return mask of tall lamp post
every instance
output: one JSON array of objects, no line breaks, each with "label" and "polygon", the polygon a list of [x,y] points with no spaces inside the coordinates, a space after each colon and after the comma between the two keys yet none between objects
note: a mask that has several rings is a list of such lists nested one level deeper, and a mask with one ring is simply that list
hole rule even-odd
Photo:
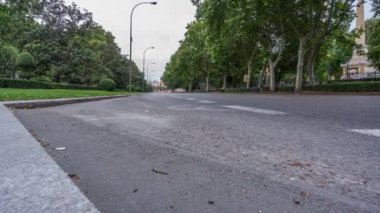
[{"label": "tall lamp post", "polygon": [[149,75],[148,78],[149,76],[149,80],[148,81],[150,85],[151,82],[151,76],[152,72],[154,74],[153,72],[155,72],[155,70],[151,70],[153,71],[150,71],[148,75]]},{"label": "tall lamp post", "polygon": [[144,92],[146,88],[145,85],[145,55],[148,50],[156,48],[154,47],[148,47],[150,48],[146,48],[144,51],[143,56],[143,88]]},{"label": "tall lamp post", "polygon": [[142,2],[135,5],[132,10],[130,16],[130,58],[129,81],[129,92],[133,91],[132,90],[132,46],[133,38],[132,33],[133,13],[135,9],[139,6],[143,4],[148,4],[155,5],[158,3],[155,1],[151,2]]},{"label": "tall lamp post", "polygon": [[[146,86],[150,85],[149,84],[149,69],[150,65],[154,65],[157,63],[150,63],[147,65],[146,74],[147,72],[147,77],[148,85]],[[147,88],[147,92],[148,90],[148,86]]]}]

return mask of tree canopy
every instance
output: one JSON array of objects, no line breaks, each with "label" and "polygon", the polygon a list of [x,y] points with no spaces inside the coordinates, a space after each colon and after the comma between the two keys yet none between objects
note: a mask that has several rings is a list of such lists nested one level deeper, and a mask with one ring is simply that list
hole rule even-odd
[{"label": "tree canopy", "polygon": [[[359,35],[359,31],[350,31],[350,26],[355,17],[356,2],[352,0],[325,0],[321,1],[309,0],[286,1],[274,0],[190,0],[197,8],[196,20],[188,25],[187,32],[176,53],[175,52],[167,66],[162,79],[170,88],[181,87],[190,89],[204,89],[210,87],[218,88],[235,87],[269,87],[272,92],[280,85],[293,85],[296,91],[301,91],[303,85],[308,84],[312,85],[324,82],[334,77],[338,80],[343,73],[340,65],[350,59],[355,45],[355,37]],[[372,3],[376,12],[380,1],[374,0]],[[376,43],[378,37],[372,32],[372,42]],[[371,60],[378,60],[374,56]]]},{"label": "tree canopy", "polygon": [[134,62],[130,62],[125,55],[122,54],[111,32],[107,32],[98,24],[94,21],[90,12],[80,8],[74,3],[70,5],[66,5],[64,0],[35,0],[31,1],[21,0],[1,0],[0,5],[0,61],[5,62],[0,64],[0,77],[11,78],[15,78],[16,68],[15,60],[18,54],[24,50],[30,53],[34,57],[36,65],[33,71],[37,80],[40,77],[46,77],[58,82],[89,85],[96,85],[102,78],[109,78],[115,81],[118,88],[125,88],[129,81],[129,64],[132,63],[132,80],[135,87],[141,87],[143,83],[143,76],[137,67]]}]

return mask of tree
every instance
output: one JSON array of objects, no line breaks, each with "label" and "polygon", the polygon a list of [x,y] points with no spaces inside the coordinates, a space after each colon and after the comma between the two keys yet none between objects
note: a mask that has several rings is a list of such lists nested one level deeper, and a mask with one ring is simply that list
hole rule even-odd
[{"label": "tree", "polygon": [[[287,3],[283,1],[273,0],[263,0],[261,1],[257,1],[256,11],[259,16],[258,18],[261,24],[260,32],[262,33],[261,42],[265,47],[269,67],[270,83],[270,91],[274,93],[276,86],[276,71],[277,67],[282,59],[285,50],[287,33],[285,28],[286,23],[284,15],[287,15],[282,11],[286,11]],[[261,85],[262,77],[265,69],[265,65],[261,70],[260,81],[260,87]],[[267,12],[274,14],[279,14],[277,15],[268,17]]]},{"label": "tree", "polygon": [[368,46],[368,55],[369,59],[375,67],[379,70],[380,70],[380,23],[380,19],[372,19],[367,22],[369,33],[367,34],[368,40],[367,42]]},{"label": "tree", "polygon": [[[209,38],[210,41],[208,45],[214,58],[214,61],[220,61],[216,57],[223,55],[216,52],[227,49],[233,52],[232,56],[239,59],[238,64],[239,67],[248,71],[244,74],[248,75],[247,89],[252,85],[250,84],[254,63],[261,60],[256,60],[260,49],[259,39],[260,35],[259,25],[257,17],[253,11],[256,8],[252,1],[243,0],[245,1],[232,1],[224,0],[220,1],[212,0],[204,1],[203,9],[204,17],[207,24],[206,28],[208,28]],[[238,78],[242,79],[244,73],[241,73],[241,75],[237,74]],[[226,77],[224,72],[224,74],[224,80]],[[235,48],[238,51],[234,51]]]},{"label": "tree", "polygon": [[372,5],[373,9],[372,10],[374,13],[374,17],[378,17],[380,14],[380,0],[372,0]]},{"label": "tree", "polygon": [[309,62],[310,61],[309,79],[310,77],[313,85],[314,82],[313,65],[320,47],[325,41],[326,37],[331,34],[335,30],[341,28],[342,24],[352,19],[351,12],[354,1],[350,0],[326,0],[322,1],[306,0],[302,0],[300,1],[292,1],[290,4],[294,9],[290,11],[288,22],[293,29],[298,39],[298,57],[296,79],[295,92],[298,92],[302,91],[303,80],[304,76],[305,56],[306,52],[310,52]]},{"label": "tree", "polygon": [[11,45],[1,45],[0,43],[0,77],[5,78],[13,78],[15,77],[16,59],[18,55],[18,49]]},{"label": "tree", "polygon": [[[187,31],[185,38],[177,52],[173,56],[167,68],[163,79],[174,85],[182,85],[184,80],[191,78],[195,81],[210,76],[218,86],[223,78],[222,88],[226,88],[227,84],[234,86],[241,86],[243,74],[253,75],[248,80],[258,79],[258,86],[261,87],[264,77],[268,83],[271,91],[275,91],[276,85],[280,83],[295,83],[295,91],[300,92],[305,78],[311,86],[318,80],[322,81],[327,79],[326,65],[339,66],[353,51],[347,51],[352,43],[352,37],[348,32],[349,26],[354,16],[353,11],[355,0],[325,0],[321,1],[309,0],[288,1],[272,0],[206,0],[202,1],[192,0],[193,4],[198,8],[196,24]],[[203,68],[206,63],[208,69]],[[297,73],[293,73],[296,66]],[[246,85],[250,88],[250,82]],[[193,39],[199,37],[204,39]],[[197,57],[201,55],[205,57]]]}]

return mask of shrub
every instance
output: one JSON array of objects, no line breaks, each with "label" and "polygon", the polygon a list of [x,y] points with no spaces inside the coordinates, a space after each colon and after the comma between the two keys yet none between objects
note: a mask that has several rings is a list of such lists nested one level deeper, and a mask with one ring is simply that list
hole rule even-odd
[{"label": "shrub", "polygon": [[306,86],[304,87],[304,91],[308,91],[327,92],[380,92],[380,82],[376,81],[372,81],[374,82],[357,82],[337,83],[326,84],[320,85],[310,86]]},{"label": "shrub", "polygon": [[32,80],[40,82],[52,83],[52,79],[46,76],[40,76],[34,79],[32,79]]},{"label": "shrub", "polygon": [[143,92],[143,89],[140,87],[134,87],[133,90],[133,92]]},{"label": "shrub", "polygon": [[[132,85],[131,90],[133,92],[144,92],[143,88],[140,88],[142,87]],[[129,85],[127,85],[126,88],[127,91],[129,91]]]},{"label": "shrub", "polygon": [[[310,92],[380,92],[380,81],[364,81],[360,82],[356,81],[357,82],[337,82],[333,83],[316,85],[312,86],[303,86],[303,91]],[[248,89],[250,90],[239,88],[231,88],[229,89],[225,89],[224,92],[233,93],[255,92],[259,92],[258,88],[252,89]],[[277,87],[276,90],[278,92],[282,92],[291,93],[295,91],[294,86],[288,86],[284,87]],[[261,89],[264,92],[269,92],[269,87],[265,87]]]},{"label": "shrub", "polygon": [[106,78],[107,79],[102,79],[99,83],[99,87],[102,89],[106,91],[111,91],[115,90],[116,86],[116,84],[114,80]]},{"label": "shrub", "polygon": [[33,57],[29,52],[25,51],[24,51],[17,57],[16,62],[16,66],[27,67],[35,67],[36,65],[36,63]]},{"label": "shrub", "polygon": [[21,69],[18,73],[20,78],[29,79],[35,76],[33,70],[36,65],[36,63],[33,57],[29,52],[25,51],[23,51],[16,59],[16,66]]},{"label": "shrub", "polygon": [[259,90],[255,88],[248,89],[244,88],[227,88],[225,89],[221,92],[232,93],[243,93],[258,92]]},{"label": "shrub", "polygon": [[9,88],[30,89],[62,89],[83,90],[96,90],[100,89],[97,87],[93,87],[81,85],[72,85],[68,84],[68,85],[52,83],[43,82],[27,80],[22,80],[4,79],[0,79],[0,88]]}]

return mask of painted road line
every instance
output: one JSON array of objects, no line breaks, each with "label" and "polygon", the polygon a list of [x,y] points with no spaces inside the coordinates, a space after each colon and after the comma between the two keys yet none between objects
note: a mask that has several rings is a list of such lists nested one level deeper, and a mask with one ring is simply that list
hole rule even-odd
[{"label": "painted road line", "polygon": [[213,104],[218,103],[214,101],[202,100],[201,100],[197,102],[207,104]]},{"label": "painted road line", "polygon": [[222,107],[224,107],[232,109],[244,111],[257,113],[261,114],[272,115],[284,115],[289,114],[284,112],[278,111],[270,110],[258,108],[252,107],[239,106],[233,105],[226,105]]},{"label": "painted road line", "polygon": [[190,98],[186,98],[186,100],[191,101],[196,101],[198,99]]},{"label": "painted road line", "polygon": [[370,136],[380,137],[380,129],[351,129],[347,131],[360,134],[362,134]]},{"label": "painted road line", "polygon": [[229,112],[234,110],[229,109],[219,108],[203,106],[199,106],[195,107],[191,105],[177,105],[173,106],[169,106],[168,108],[169,110],[180,111],[207,111],[224,112]]}]

